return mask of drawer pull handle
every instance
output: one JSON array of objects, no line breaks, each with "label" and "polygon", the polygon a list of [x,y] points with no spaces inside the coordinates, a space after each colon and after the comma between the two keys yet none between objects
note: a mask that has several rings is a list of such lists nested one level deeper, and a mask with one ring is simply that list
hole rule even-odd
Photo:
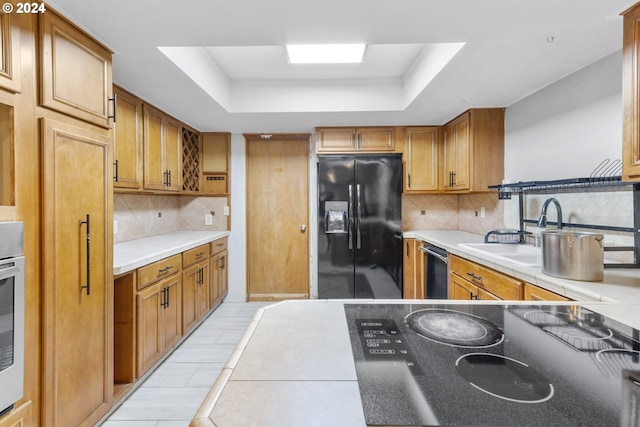
[{"label": "drawer pull handle", "polygon": [[478,300],[478,295],[474,295],[471,291],[470,293],[470,300]]},{"label": "drawer pull handle", "polygon": [[467,276],[468,275],[474,279],[480,281],[482,281],[482,277],[480,276],[478,276],[471,272],[467,272]]},{"label": "drawer pull handle", "polygon": [[167,272],[173,268],[173,266],[168,266],[164,268],[158,270],[159,273],[162,274]]}]

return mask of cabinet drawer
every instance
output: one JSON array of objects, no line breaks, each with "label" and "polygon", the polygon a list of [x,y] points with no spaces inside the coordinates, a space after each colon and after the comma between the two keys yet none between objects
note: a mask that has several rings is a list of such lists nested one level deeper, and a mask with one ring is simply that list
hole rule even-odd
[{"label": "cabinet drawer", "polygon": [[535,301],[572,301],[568,298],[563,296],[534,285],[529,284],[525,282],[524,289],[524,300]]},{"label": "cabinet drawer", "polygon": [[228,245],[228,238],[224,237],[226,238],[219,239],[214,241],[210,243],[211,247],[211,255],[213,255],[222,251],[226,250]]},{"label": "cabinet drawer", "polygon": [[503,274],[491,269],[452,255],[450,257],[450,264],[451,272],[492,293],[500,298],[507,300],[522,300],[522,282],[509,276]]},{"label": "cabinet drawer", "polygon": [[210,244],[205,244],[189,250],[182,253],[182,264],[183,268],[190,266],[208,257],[210,253]]},{"label": "cabinet drawer", "polygon": [[175,255],[145,266],[138,269],[138,284],[137,289],[141,289],[158,280],[176,273],[180,272],[182,263],[182,254]]}]

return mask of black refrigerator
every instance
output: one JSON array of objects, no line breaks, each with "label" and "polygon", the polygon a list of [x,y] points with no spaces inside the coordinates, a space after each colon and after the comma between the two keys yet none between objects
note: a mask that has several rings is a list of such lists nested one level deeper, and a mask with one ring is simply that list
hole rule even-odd
[{"label": "black refrigerator", "polygon": [[401,228],[402,160],[399,154],[377,155],[328,155],[319,157],[318,172],[318,297],[323,299],[330,298],[402,298],[402,233]]}]

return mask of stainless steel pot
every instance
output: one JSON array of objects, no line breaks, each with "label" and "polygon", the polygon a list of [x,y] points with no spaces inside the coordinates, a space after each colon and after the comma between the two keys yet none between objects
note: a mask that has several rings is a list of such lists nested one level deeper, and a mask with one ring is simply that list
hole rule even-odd
[{"label": "stainless steel pot", "polygon": [[557,230],[546,230],[541,233],[542,239],[542,269],[543,273],[554,276],[573,280],[594,281],[599,281],[603,280],[604,261],[603,234]]}]

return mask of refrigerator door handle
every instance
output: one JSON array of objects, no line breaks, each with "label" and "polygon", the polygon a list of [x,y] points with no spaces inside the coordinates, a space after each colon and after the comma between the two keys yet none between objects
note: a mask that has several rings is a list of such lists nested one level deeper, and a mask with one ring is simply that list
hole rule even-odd
[{"label": "refrigerator door handle", "polygon": [[357,184],[356,189],[357,204],[356,209],[357,209],[356,228],[356,248],[361,250],[361,229],[360,231],[361,223],[361,203],[360,184]]},{"label": "refrigerator door handle", "polygon": [[348,230],[348,246],[349,250],[353,250],[353,220],[354,217],[353,212],[353,186],[349,184],[348,189],[348,219],[349,223]]}]

